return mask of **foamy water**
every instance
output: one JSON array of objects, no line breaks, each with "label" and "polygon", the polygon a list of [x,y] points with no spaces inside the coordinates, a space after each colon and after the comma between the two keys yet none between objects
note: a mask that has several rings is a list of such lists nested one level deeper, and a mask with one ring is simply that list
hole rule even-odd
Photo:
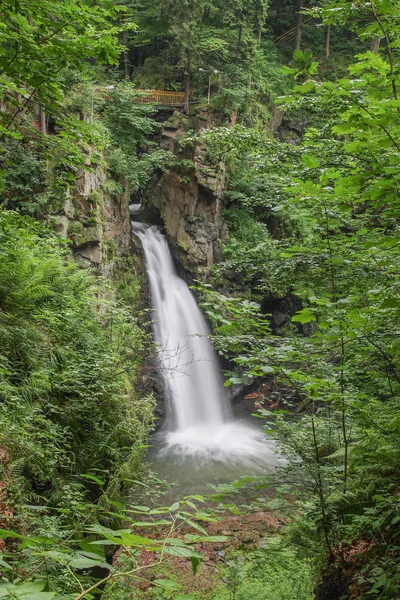
[{"label": "foamy water", "polygon": [[202,425],[191,427],[184,431],[176,430],[162,433],[164,444],[160,451],[161,455],[169,454],[178,457],[182,456],[186,459],[193,458],[198,458],[204,461],[211,461],[224,463],[229,462],[240,463],[244,465],[264,466],[266,461],[272,465],[278,464],[279,459],[276,453],[275,444],[266,438],[261,430],[245,422],[232,420],[217,427]]}]

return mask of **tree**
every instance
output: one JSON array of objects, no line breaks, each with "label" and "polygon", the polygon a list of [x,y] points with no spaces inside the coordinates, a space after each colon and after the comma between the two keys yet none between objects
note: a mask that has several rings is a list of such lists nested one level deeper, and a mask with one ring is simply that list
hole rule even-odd
[{"label": "tree", "polygon": [[[289,474],[304,478],[303,485],[314,494],[300,500],[308,505],[294,533],[298,545],[327,558],[318,597],[348,595],[358,587],[357,596],[388,599],[399,596],[398,563],[400,427],[400,309],[398,283],[400,252],[399,212],[400,208],[400,146],[398,49],[400,45],[399,9],[397,1],[350,2],[339,0],[316,12],[324,25],[344,25],[357,30],[364,47],[349,67],[348,76],[335,81],[320,81],[310,52],[297,51],[289,72],[300,79],[284,105],[291,115],[307,114],[309,126],[299,147],[263,139],[259,132],[223,129],[201,133],[200,140],[209,140],[210,156],[227,158],[230,207],[226,214],[232,235],[221,264],[215,268],[215,285],[263,302],[265,308],[269,299],[294,298],[303,304],[277,337],[267,333],[254,320],[251,341],[223,311],[215,310],[215,301],[208,305],[211,318],[216,320],[220,349],[243,370],[243,379],[273,374],[288,402],[301,416],[294,427],[281,411],[261,411],[272,426],[287,457]],[[382,46],[378,54],[365,49],[371,39],[382,37]],[[352,560],[362,542],[366,544],[362,561]],[[237,320],[244,324],[246,314],[235,297],[241,316]],[[235,372],[226,383],[237,383],[240,378]]]},{"label": "tree", "polygon": [[[152,48],[153,41],[157,48],[156,52],[159,56],[161,61],[165,60],[164,56],[167,55],[167,65],[171,60],[177,70],[183,74],[184,102],[184,113],[189,114],[189,107],[191,76],[194,64],[198,63],[198,57],[201,53],[199,42],[201,36],[203,20],[209,8],[208,0],[186,0],[179,2],[172,0],[163,1],[159,0],[155,2],[145,2],[136,8],[139,27],[138,37],[132,40],[135,47],[141,48],[142,54],[144,48],[148,47]],[[140,55],[140,61],[143,62],[143,54]],[[150,55],[154,56],[150,49]]]},{"label": "tree", "polygon": [[247,2],[240,0],[226,2],[203,0],[189,0],[179,3],[174,0],[153,2],[146,1],[132,8],[139,26],[138,34],[131,38],[131,55],[136,66],[136,72],[133,76],[140,86],[165,85],[174,89],[179,81],[185,93],[184,106],[185,113],[189,111],[189,97],[192,90],[207,92],[209,77],[215,71],[222,75],[217,80],[231,79],[231,74],[246,71],[246,89],[251,81],[251,71],[256,52],[260,46],[268,4],[268,0],[254,0]]},{"label": "tree", "polygon": [[101,0],[94,6],[85,0],[68,0],[57,3],[46,0],[41,0],[33,3],[28,0],[23,0],[17,3],[5,0],[0,7],[1,20],[0,25],[0,80],[3,90],[3,96],[10,110],[1,113],[1,121],[4,128],[3,133],[7,133],[15,122],[17,116],[33,103],[37,103],[49,111],[58,112],[63,91],[71,85],[71,77],[82,76],[87,70],[92,59],[100,63],[115,63],[119,60],[120,48],[117,35],[118,29],[111,23],[118,15],[120,8],[108,0]]}]

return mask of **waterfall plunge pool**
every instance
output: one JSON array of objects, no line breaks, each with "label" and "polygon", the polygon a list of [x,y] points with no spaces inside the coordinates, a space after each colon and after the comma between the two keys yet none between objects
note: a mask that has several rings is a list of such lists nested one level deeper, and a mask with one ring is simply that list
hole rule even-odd
[{"label": "waterfall plunge pool", "polygon": [[212,487],[246,478],[257,478],[274,473],[285,462],[277,452],[274,442],[266,437],[263,432],[263,420],[252,417],[238,404],[233,409],[233,421],[220,430],[212,431],[201,428],[182,437],[179,432],[169,432],[162,429],[151,436],[147,460],[152,471],[169,484],[175,485],[167,496],[170,503],[187,495],[196,494],[209,495]]}]

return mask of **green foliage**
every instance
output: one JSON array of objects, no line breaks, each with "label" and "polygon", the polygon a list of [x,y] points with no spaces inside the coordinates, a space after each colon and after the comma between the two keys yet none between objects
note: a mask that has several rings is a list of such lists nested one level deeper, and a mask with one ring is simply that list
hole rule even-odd
[{"label": "green foliage", "polygon": [[[269,332],[269,326],[264,316],[260,315],[258,304],[238,297],[226,296],[212,289],[211,285],[204,284],[195,288],[200,294],[200,303],[202,308],[206,313],[216,334],[215,342],[216,346],[220,353],[228,356],[235,355],[246,347],[252,344],[252,335],[259,334],[267,335]],[[228,386],[232,381],[228,379]]]},{"label": "green foliage", "polygon": [[[265,280],[269,281],[270,289],[277,293],[273,280],[267,275],[271,270],[279,255],[275,248],[275,243],[270,234],[266,225],[256,220],[248,210],[237,207],[232,207],[224,212],[224,217],[229,228],[230,234],[229,242],[224,246],[223,253],[224,260],[216,265],[213,270],[213,281],[217,284],[227,279],[230,283],[231,289],[236,285],[241,293],[251,293],[255,295],[260,291],[265,292]],[[277,282],[277,287],[282,289],[282,285]]]},{"label": "green foliage", "polygon": [[[288,461],[286,468],[298,511],[287,540],[297,551],[272,544],[230,564],[231,584],[219,594],[240,599],[311,597],[311,573],[307,556],[318,556],[317,567],[328,558],[346,595],[358,585],[359,596],[387,600],[399,596],[399,389],[399,210],[400,102],[398,1],[328,0],[308,13],[322,21],[311,50],[297,50],[286,72],[300,79],[290,95],[282,100],[283,108],[309,126],[299,148],[277,141],[264,131],[275,96],[287,90],[267,30],[267,2],[125,2],[123,8],[105,0],[98,3],[25,1],[2,4],[0,29],[2,202],[8,207],[34,216],[58,212],[81,167],[93,169],[107,160],[109,194],[121,194],[126,179],[134,189],[144,185],[155,168],[164,168],[167,156],[152,143],[158,127],[130,84],[117,84],[98,93],[84,79],[98,79],[94,63],[117,63],[123,38],[126,76],[132,59],[134,80],[145,87],[180,89],[191,80],[192,98],[210,96],[213,108],[254,127],[214,128],[198,135],[211,165],[227,162],[227,209],[224,215],[231,231],[222,262],[214,270],[212,282],[225,292],[201,289],[203,305],[215,330],[218,350],[236,362],[240,374],[229,372],[227,386],[271,374],[283,389],[290,389],[296,420],[279,411],[261,411]],[[194,573],[201,558],[194,546],[203,539],[198,510],[187,502],[158,510],[136,506],[136,513],[125,513],[119,502],[138,470],[152,420],[150,399],[139,399],[135,384],[146,340],[137,321],[101,279],[93,279],[66,259],[67,247],[33,221],[2,210],[0,217],[0,440],[4,457],[3,474],[17,532],[1,534],[22,542],[19,558],[3,556],[0,563],[9,575],[0,588],[0,596],[46,600],[87,596],[102,583],[89,576],[88,569],[101,566],[109,571],[106,582],[138,576],[138,550],[150,547],[156,564],[165,554],[190,559]],[[272,336],[255,300],[281,297],[291,292],[303,303],[285,337]],[[327,24],[348,53],[356,34],[361,41],[348,74],[335,78],[326,61],[318,71],[313,55],[320,55]],[[197,533],[181,541],[171,534],[161,539],[114,526],[121,514],[130,527],[192,525]],[[120,297],[129,303],[139,297],[139,283],[120,263]],[[115,571],[106,562],[102,546],[120,546],[128,558],[128,571]],[[158,577],[152,584],[155,597],[180,597],[177,584]],[[54,136],[37,132],[38,106],[55,122]],[[368,52],[370,42],[381,38],[381,52]],[[68,233],[77,240],[82,232],[77,220]],[[131,16],[141,24],[137,35],[131,36]],[[278,14],[272,33],[286,24]],[[23,529],[36,531],[36,538],[18,533]],[[354,558],[360,546],[364,553],[363,563]],[[294,17],[294,1],[285,8]]]},{"label": "green foliage", "polygon": [[258,298],[269,294],[279,298],[287,295],[299,269],[304,269],[304,261],[281,262],[282,248],[286,246],[288,238],[294,240],[301,239],[306,244],[312,244],[318,226],[303,207],[289,204],[288,178],[300,174],[299,163],[300,153],[298,148],[271,139],[267,133],[238,126],[234,128],[216,128],[201,132],[196,137],[190,136],[186,141],[196,141],[204,145],[208,162],[217,165],[222,158],[227,161],[227,198],[228,208],[223,214],[230,231],[230,239],[224,248],[224,260],[213,268],[215,285],[222,286],[226,280],[231,289],[237,288],[240,294],[244,295],[249,291]]},{"label": "green foliage", "polygon": [[13,209],[20,209],[23,213],[34,214],[45,198],[43,194],[46,178],[46,166],[44,158],[38,151],[35,143],[18,144],[8,139],[4,146],[4,150],[7,154],[7,168],[4,179],[4,188],[3,197],[7,206]]},{"label": "green foliage", "polygon": [[[133,589],[140,583],[148,581],[146,571],[159,568],[170,556],[189,560],[194,574],[203,557],[195,548],[198,543],[209,544],[225,542],[225,536],[208,536],[201,524],[202,520],[214,520],[210,514],[198,509],[198,505],[203,501],[201,496],[187,497],[171,506],[164,506],[154,509],[144,506],[131,506],[128,510],[119,502],[118,511],[112,514],[123,528],[114,529],[95,523],[83,526],[74,540],[70,534],[55,536],[51,530],[36,536],[23,535],[11,530],[0,530],[0,539],[6,540],[13,539],[16,543],[15,551],[8,554],[2,564],[7,573],[0,586],[2,597],[35,599],[34,593],[38,592],[37,600],[79,600],[92,597],[91,593],[107,584],[105,598],[115,599],[119,580],[125,588],[131,585]],[[157,577],[151,583],[151,588],[157,598],[174,599],[180,586],[174,580]],[[106,551],[110,546],[120,551],[118,565],[114,566],[107,562]],[[144,550],[153,558],[146,567],[140,561],[140,550]],[[106,574],[98,578],[92,573],[95,568],[104,570]],[[189,528],[197,533],[183,533],[182,528]],[[142,534],[144,529],[150,532],[148,537]],[[25,575],[22,580],[17,576],[22,571]],[[41,595],[42,590],[47,590]]]},{"label": "green foliage", "polygon": [[[72,72],[85,74],[90,58],[105,63],[114,63],[118,60],[120,49],[118,42],[118,29],[111,24],[122,8],[106,0],[99,2],[94,10],[90,3],[73,0],[57,3],[46,0],[40,0],[33,5],[28,0],[17,3],[5,2],[2,6],[2,15],[0,33],[1,54],[0,65],[2,76],[0,83],[5,94],[4,100],[16,109],[21,108],[25,110],[32,102],[34,98],[43,104],[48,110],[57,111],[57,104],[62,98],[63,91],[69,84],[68,78]],[[16,123],[18,111],[1,112],[4,134],[12,133],[10,128]]]},{"label": "green foliage", "polygon": [[[229,586],[235,600],[293,600],[311,600],[314,596],[314,585],[310,561],[306,559],[299,559],[293,550],[284,546],[280,537],[269,539],[262,549],[254,550],[236,560],[230,560],[227,564],[227,574],[231,582]],[[216,596],[214,600],[219,600],[220,596]],[[226,597],[222,594],[221,600]]]},{"label": "green foliage", "polygon": [[129,2],[135,20],[139,25],[138,35],[129,40],[129,56],[132,62],[132,78],[140,88],[180,90],[190,82],[191,102],[194,98],[202,101],[210,95],[213,108],[229,117],[233,111],[238,111],[244,122],[265,126],[275,95],[286,90],[285,81],[281,74],[275,50],[270,42],[261,40],[267,18],[268,0],[230,3],[215,1],[211,3],[204,1],[194,3],[189,0],[185,2]]},{"label": "green foliage", "polygon": [[[360,52],[345,77],[337,81],[319,82],[308,75],[305,63],[312,65],[311,53],[296,54],[294,68],[304,79],[284,102],[287,107],[307,113],[310,126],[299,148],[291,149],[277,142],[266,142],[263,149],[256,132],[219,130],[206,132],[199,139],[210,146],[209,155],[215,160],[224,155],[228,162],[231,201],[241,205],[240,218],[229,210],[233,245],[242,227],[243,233],[234,256],[241,266],[248,238],[250,251],[256,240],[262,239],[260,225],[266,224],[273,242],[274,279],[286,281],[304,305],[292,319],[298,328],[285,337],[271,337],[254,324],[252,343],[247,345],[238,335],[222,339],[221,347],[248,376],[263,376],[263,368],[273,371],[277,384],[291,389],[300,417],[294,422],[279,412],[261,411],[268,421],[268,434],[275,435],[288,461],[287,468],[302,515],[292,527],[292,540],[300,549],[327,557],[337,568],[326,567],[321,584],[331,575],[340,597],[357,588],[359,596],[384,599],[398,597],[398,509],[400,416],[398,405],[400,391],[398,274],[399,252],[399,122],[398,118],[400,81],[397,63],[400,32],[397,19],[399,7],[393,2],[354,3],[341,1],[327,4],[319,13],[326,23],[349,19],[363,41],[380,35],[385,45],[380,53]],[[245,265],[245,276],[259,277],[256,290],[271,290],[270,272],[254,258]],[[285,217],[285,226],[272,228],[270,197]],[[236,292],[226,276],[222,284]],[[223,275],[226,266],[219,267]]]},{"label": "green foliage", "polygon": [[294,52],[293,59],[290,64],[290,67],[284,67],[282,70],[283,73],[288,74],[293,74],[297,78],[301,76],[315,75],[317,73],[318,63],[313,60],[312,52],[309,48],[303,52],[302,50],[297,50]]},{"label": "green foliage", "polygon": [[287,81],[281,71],[281,66],[274,49],[269,43],[265,43],[261,48],[255,49],[250,64],[246,63],[242,66],[229,61],[221,67],[218,83],[218,90],[212,95],[211,106],[217,111],[227,116],[231,115],[232,111],[238,111],[239,122],[250,127],[264,129],[269,121],[276,97],[288,91]]},{"label": "green foliage", "polygon": [[124,179],[128,181],[132,189],[142,188],[147,182],[154,170],[158,168],[164,168],[169,154],[156,146],[149,138],[159,130],[160,126],[151,116],[154,110],[154,106],[147,104],[142,104],[137,100],[141,97],[131,84],[121,83],[108,90],[100,108],[103,122],[108,129],[111,142],[111,146],[105,155],[112,177],[117,180]]},{"label": "green foliage", "polygon": [[[3,170],[0,173],[0,188],[1,198],[6,208],[18,210],[23,213],[40,218],[50,212],[57,213],[62,206],[69,189],[75,185],[78,170],[84,166],[90,171],[100,159],[102,149],[107,142],[104,127],[92,127],[89,123],[69,114],[60,115],[57,122],[61,132],[57,135],[39,136],[32,124],[33,114],[29,111],[22,120],[13,126],[18,133],[18,140],[5,136],[0,143],[0,163]],[[89,152],[90,146],[96,146],[96,151]]]},{"label": "green foliage", "polygon": [[[125,177],[135,189],[145,183],[153,169],[163,165],[166,154],[159,150],[146,154],[142,162],[137,155],[140,146],[149,147],[146,137],[156,129],[154,121],[147,117],[151,108],[134,102],[135,96],[131,87],[122,85],[113,87],[106,99],[102,124],[95,120],[94,111],[99,109],[99,95],[93,83],[101,72],[100,65],[117,64],[122,47],[118,41],[118,35],[135,27],[131,22],[115,25],[118,15],[124,11],[124,7],[105,0],[97,4],[95,10],[89,3],[72,1],[56,4],[41,0],[32,7],[30,2],[6,3],[2,8],[2,29],[0,27],[2,107],[0,122],[2,137],[0,141],[0,189],[5,206],[40,218],[47,213],[57,213],[61,208],[68,189],[74,186],[78,170],[82,168],[89,170],[101,164],[103,150],[107,147],[110,168],[117,181]],[[41,113],[47,126],[52,128],[51,135],[45,135],[43,123],[39,123]]]},{"label": "green foliage", "polygon": [[[0,189],[4,193],[8,207],[21,209],[25,212],[37,215],[45,203],[58,202],[68,187],[75,182],[77,169],[88,163],[87,156],[88,144],[99,143],[99,138],[89,124],[73,115],[74,101],[65,102],[65,95],[79,82],[78,88],[82,89],[82,82],[93,70],[91,64],[95,60],[100,64],[115,63],[119,56],[118,29],[111,23],[122,9],[107,0],[98,3],[94,11],[90,3],[73,0],[55,4],[46,0],[40,0],[33,5],[29,2],[7,2],[2,5],[0,32],[1,56],[0,60],[2,99],[3,104],[0,113],[0,162],[2,169],[0,173]],[[44,111],[44,120],[53,119],[58,129],[58,136],[40,135],[37,130],[40,118],[40,106]],[[82,110],[89,107],[78,100],[74,104]],[[50,182],[52,188],[49,197],[45,189]]]},{"label": "green foliage", "polygon": [[150,400],[139,402],[132,390],[145,340],[138,323],[127,308],[117,302],[105,283],[67,261],[65,251],[55,237],[41,229],[36,222],[23,220],[15,214],[2,211],[0,224],[1,254],[0,267],[1,409],[1,444],[9,459],[4,470],[10,500],[20,516],[30,508],[22,506],[33,502],[58,515],[60,523],[70,524],[96,510],[87,507],[90,497],[112,498],[123,493],[125,478],[138,471],[144,442],[152,422]]}]

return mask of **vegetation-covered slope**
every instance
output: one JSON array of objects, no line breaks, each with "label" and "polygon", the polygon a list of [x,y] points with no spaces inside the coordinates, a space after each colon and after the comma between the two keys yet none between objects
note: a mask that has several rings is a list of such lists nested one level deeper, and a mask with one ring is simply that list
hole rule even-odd
[{"label": "vegetation-covered slope", "polygon": [[[236,314],[230,312],[225,298],[220,296],[220,311],[209,308],[223,352],[242,353],[236,360],[245,373],[259,376],[271,372],[287,390],[303,415],[294,425],[278,412],[260,411],[279,428],[282,446],[288,454],[290,470],[302,475],[306,496],[296,489],[304,512],[294,532],[297,545],[310,549],[323,546],[331,566],[327,567],[318,592],[319,598],[360,597],[393,598],[398,597],[399,475],[399,380],[398,211],[399,111],[397,57],[398,36],[398,3],[359,4],[338,2],[321,12],[325,22],[348,22],[364,40],[379,35],[388,43],[381,51],[360,53],[349,67],[349,76],[334,82],[319,82],[310,54],[297,52],[290,69],[299,82],[285,102],[289,111],[307,113],[308,126],[302,143],[297,147],[270,140],[265,135],[240,128],[209,131],[201,136],[211,155],[227,157],[230,168],[230,206],[226,214],[233,235],[225,250],[225,261],[215,267],[215,285],[251,299],[258,298],[268,306],[269,300],[293,294],[302,301],[303,309],[296,313],[280,338],[257,334],[255,321],[237,338]],[[251,344],[243,333],[252,333]]]}]

